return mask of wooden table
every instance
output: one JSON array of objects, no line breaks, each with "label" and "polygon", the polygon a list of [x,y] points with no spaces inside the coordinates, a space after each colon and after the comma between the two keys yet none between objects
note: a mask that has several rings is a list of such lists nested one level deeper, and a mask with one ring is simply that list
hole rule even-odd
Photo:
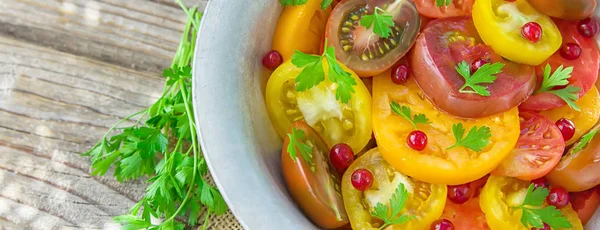
[{"label": "wooden table", "polygon": [[[183,30],[186,17],[172,0],[0,0],[0,229],[53,229],[62,228],[111,229],[119,227],[110,219],[115,215],[124,214],[142,195],[146,186],[143,181],[119,184],[109,175],[102,177],[89,177],[90,159],[78,155],[92,147],[108,128],[120,119],[149,105],[160,95],[164,79],[160,77],[162,69],[169,66]],[[239,225],[224,227],[225,220],[236,220],[229,214],[211,220],[211,229],[240,229]],[[185,0],[187,6],[198,5],[203,9],[207,0]]]}]

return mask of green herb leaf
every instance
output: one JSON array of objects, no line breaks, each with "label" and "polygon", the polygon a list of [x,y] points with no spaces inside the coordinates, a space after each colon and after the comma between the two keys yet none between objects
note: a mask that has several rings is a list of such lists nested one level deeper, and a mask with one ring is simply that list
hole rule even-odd
[{"label": "green herb leaf", "polygon": [[333,0],[322,0],[321,5],[321,9],[325,10],[327,8],[332,4]]},{"label": "green herb leaf", "polygon": [[528,227],[542,228],[544,223],[548,224],[553,229],[571,228],[573,226],[566,217],[554,206],[541,207],[549,193],[548,189],[542,187],[536,188],[531,183],[527,190],[527,193],[523,202],[520,206],[514,208],[518,209],[522,209],[523,213],[521,219],[520,219],[523,226]]},{"label": "green herb leaf", "polygon": [[362,17],[360,21],[360,25],[368,29],[373,28],[373,32],[383,38],[388,38],[392,31],[391,27],[395,27],[395,22],[393,21],[393,17],[387,12],[379,7],[375,7],[373,14],[370,15],[368,14]]},{"label": "green herb leaf", "polygon": [[389,225],[400,224],[405,222],[413,218],[405,214],[398,216],[400,212],[404,207],[408,196],[408,193],[403,183],[399,183],[394,193],[390,199],[389,204],[389,208],[387,204],[377,203],[376,205],[371,213],[371,215],[384,221],[384,224],[378,229],[383,229]]},{"label": "green herb leaf", "polygon": [[[577,111],[580,111],[580,109],[575,102],[579,98],[579,94],[580,88],[570,85],[568,79],[570,78],[573,71],[573,67],[564,68],[563,65],[559,66],[551,75],[551,67],[548,63],[544,68],[542,85],[535,93],[551,93],[557,96],[563,100],[572,108]],[[564,85],[568,85],[567,87],[560,89],[552,89],[555,87],[566,86]]]},{"label": "green herb leaf", "polygon": [[456,140],[456,144],[446,149],[448,150],[452,149],[456,147],[461,146],[472,150],[477,152],[481,152],[485,146],[489,144],[491,136],[490,128],[486,126],[482,126],[482,127],[478,129],[477,126],[471,128],[467,136],[463,138],[465,130],[463,127],[462,123],[457,123],[452,126],[452,131],[454,136]]},{"label": "green herb leaf", "polygon": [[436,6],[438,7],[445,6],[449,6],[452,2],[452,0],[436,0]]},{"label": "green herb leaf", "polygon": [[[498,78],[493,75],[500,73],[505,64],[497,62],[492,64],[487,63],[482,66],[471,76],[470,70],[471,72],[470,65],[465,61],[461,61],[456,67],[456,71],[465,79],[465,83],[459,90],[459,92],[464,93],[474,93],[483,96],[490,96],[490,92],[486,88],[485,86],[481,86],[480,84],[487,83],[492,83]],[[471,88],[471,90],[466,90],[467,87]]]},{"label": "green herb leaf", "polygon": [[306,4],[306,2],[309,0],[280,0],[280,4],[283,6],[296,6]]},{"label": "green herb leaf", "polygon": [[300,129],[292,128],[292,133],[287,134],[289,138],[289,143],[287,147],[287,150],[293,160],[296,161],[298,156],[298,151],[302,157],[310,166],[314,172],[314,167],[315,163],[312,160],[312,147],[305,143],[306,139],[304,131]]},{"label": "green herb leaf", "polygon": [[397,102],[393,101],[391,103],[390,101],[390,106],[393,112],[409,121],[414,127],[414,129],[418,129],[417,124],[428,124],[430,123],[427,117],[423,114],[417,114],[413,116],[415,117],[411,117],[411,110],[409,107],[405,106],[400,106]]},{"label": "green herb leaf", "polygon": [[591,141],[600,130],[600,129],[596,129],[596,130],[591,131],[588,133],[582,136],[582,137],[578,143],[575,146],[571,152],[573,154],[577,153],[584,149]]}]

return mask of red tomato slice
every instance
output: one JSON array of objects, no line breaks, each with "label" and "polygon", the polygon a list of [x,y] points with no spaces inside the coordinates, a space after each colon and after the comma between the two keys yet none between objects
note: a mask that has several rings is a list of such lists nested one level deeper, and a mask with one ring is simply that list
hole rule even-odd
[{"label": "red tomato slice", "polygon": [[[504,60],[489,47],[485,45],[479,36],[470,17],[438,19],[430,22],[417,39],[411,58],[411,66],[413,70],[413,74],[419,86],[430,101],[440,109],[456,116],[468,118],[479,118],[507,111],[523,102],[532,92],[535,86],[535,76],[533,67]],[[458,63],[465,61],[469,64],[480,58],[487,59],[492,62],[503,62],[505,66],[493,84],[484,84],[491,96],[482,96],[475,94],[458,92],[465,82],[463,77],[455,70]]]},{"label": "red tomato slice", "polygon": [[466,202],[462,204],[456,204],[448,200],[446,201],[446,205],[443,213],[440,219],[446,219],[452,222],[454,229],[461,230],[489,230],[485,216],[479,205],[479,197],[473,197]]},{"label": "red tomato slice", "polygon": [[436,5],[436,1],[430,0],[414,0],[415,3],[420,14],[427,17],[434,18],[443,18],[461,16],[466,16],[471,14],[472,7],[475,0],[453,0],[449,6],[443,6],[439,7]]},{"label": "red tomato slice", "polygon": [[[580,57],[574,60],[568,60],[563,58],[560,53],[560,50],[551,56],[547,61],[536,67],[538,87],[540,86],[543,79],[543,68],[549,63],[553,70],[562,65],[565,67],[573,66],[573,72],[568,80],[570,85],[580,88],[579,95],[579,99],[589,91],[596,81],[598,76],[598,69],[600,65],[600,54],[593,38],[588,38],[581,36],[577,29],[577,21],[571,21],[555,19],[555,23],[560,30],[563,40],[563,46],[568,43],[574,43],[579,45],[582,49]],[[567,105],[566,102],[555,95],[550,93],[540,93],[532,96],[520,106],[521,109],[538,111],[547,110]]]},{"label": "red tomato slice", "polygon": [[584,191],[580,192],[574,192],[570,193],[570,201],[574,209],[577,213],[583,224],[586,224],[591,218],[600,204],[600,188],[596,187],[589,190]]},{"label": "red tomato slice", "polygon": [[552,121],[540,114],[533,112],[521,111],[519,115],[521,119],[520,125],[521,133],[514,150],[512,151],[492,174],[496,175],[514,177],[524,180],[531,180],[539,178],[547,174],[559,163],[565,148],[565,142],[559,129]]}]

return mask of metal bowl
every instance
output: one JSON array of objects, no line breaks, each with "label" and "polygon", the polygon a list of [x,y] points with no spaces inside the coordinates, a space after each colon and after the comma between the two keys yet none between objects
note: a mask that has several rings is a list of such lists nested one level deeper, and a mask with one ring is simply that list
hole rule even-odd
[{"label": "metal bowl", "polygon": [[[198,39],[194,62],[194,79],[193,96],[200,141],[213,178],[233,213],[245,229],[255,230],[284,229],[317,229],[298,208],[288,193],[280,171],[280,153],[282,142],[271,125],[264,101],[264,89],[268,76],[261,64],[262,55],[271,49],[272,35],[282,8],[273,0],[210,0],[205,14]],[[585,230],[600,229],[600,209]],[[600,6],[596,12],[600,13]]]}]

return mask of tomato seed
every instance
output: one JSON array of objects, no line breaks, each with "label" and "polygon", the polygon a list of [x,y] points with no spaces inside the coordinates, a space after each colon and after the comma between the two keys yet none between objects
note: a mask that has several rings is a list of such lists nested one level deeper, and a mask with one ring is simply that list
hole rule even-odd
[{"label": "tomato seed", "polygon": [[527,22],[522,28],[521,33],[523,37],[530,41],[534,43],[538,43],[540,40],[542,36],[542,27],[536,22]]}]

